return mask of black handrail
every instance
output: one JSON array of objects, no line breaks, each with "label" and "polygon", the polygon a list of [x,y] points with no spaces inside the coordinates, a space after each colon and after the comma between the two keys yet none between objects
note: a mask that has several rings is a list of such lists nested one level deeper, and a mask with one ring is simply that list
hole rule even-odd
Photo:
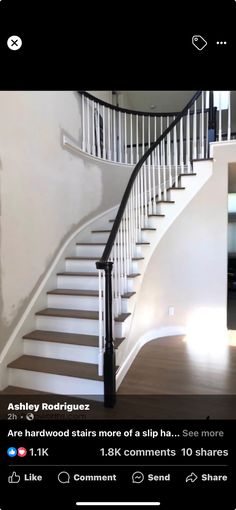
[{"label": "black handrail", "polygon": [[138,174],[140,169],[143,165],[150,155],[160,143],[176,125],[177,125],[181,118],[185,116],[189,109],[194,103],[202,93],[202,91],[197,91],[182,111],[177,115],[175,119],[159,138],[153,144],[144,154],[136,165],[132,173],[128,183],[120,205],[110,234],[102,256],[99,261],[99,269],[102,269],[101,265],[107,262],[109,258],[116,236],[118,232],[121,221],[130,195],[134,182]]},{"label": "black handrail", "polygon": [[165,113],[157,112],[147,112],[129,109],[121,107],[116,106],[97,98],[91,94],[85,91],[77,91],[78,93],[83,95],[89,99],[101,105],[116,111],[118,112],[136,115],[148,116],[153,117],[168,117],[175,116],[179,114],[179,112],[163,112]]},{"label": "black handrail", "polygon": [[[116,397],[116,371],[115,350],[112,329],[112,308],[113,304],[112,297],[112,272],[113,262],[108,260],[119,229],[124,212],[135,180],[138,174],[140,169],[149,156],[188,111],[202,93],[202,91],[198,91],[192,98],[181,112],[177,115],[175,119],[170,125],[151,147],[146,152],[141,158],[135,167],[130,178],[124,194],[103,254],[99,261],[96,262],[96,266],[98,270],[103,270],[105,274],[105,318],[105,337],[104,362],[104,405],[107,407],[112,407],[115,405]],[[212,106],[212,91],[210,92],[211,98],[211,108]]]}]

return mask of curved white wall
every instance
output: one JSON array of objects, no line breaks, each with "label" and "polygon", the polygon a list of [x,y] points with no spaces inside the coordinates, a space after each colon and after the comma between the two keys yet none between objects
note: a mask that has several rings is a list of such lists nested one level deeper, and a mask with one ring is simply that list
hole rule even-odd
[{"label": "curved white wall", "polygon": [[65,132],[75,140],[79,140],[81,129],[81,121],[79,109],[79,96],[73,91],[0,91],[0,159],[1,197],[1,293],[0,297],[1,309],[1,324],[0,351],[2,349],[56,254],[67,237],[81,225],[93,217],[113,206],[120,201],[131,171],[130,167],[109,164],[67,151],[61,145],[62,132]]},{"label": "curved white wall", "polygon": [[[163,336],[186,333],[198,342],[212,341],[215,346],[219,335],[223,342],[227,326],[227,244],[228,206],[228,164],[236,160],[236,141],[214,145],[214,159],[213,174],[173,223],[158,244],[150,260],[138,294],[136,305],[130,332],[127,341],[122,344],[120,353],[121,369],[118,379],[118,386],[140,348],[147,341]],[[174,307],[174,315],[168,315],[169,307]]]}]

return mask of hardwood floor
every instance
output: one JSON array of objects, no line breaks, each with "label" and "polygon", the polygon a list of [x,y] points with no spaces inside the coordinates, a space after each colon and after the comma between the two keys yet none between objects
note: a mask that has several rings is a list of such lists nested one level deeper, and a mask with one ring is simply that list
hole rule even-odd
[{"label": "hardwood floor", "polygon": [[129,394],[136,395],[172,395],[176,394],[189,395],[217,395],[236,394],[236,346],[230,345],[226,346],[220,351],[218,357],[215,349],[204,352],[204,344],[202,350],[193,350],[184,337],[179,337],[167,337],[155,340],[148,343],[142,348],[122,383],[118,391],[118,395],[125,395]]},{"label": "hardwood floor", "polygon": [[[183,337],[167,337],[151,341],[142,348],[123,381],[117,393],[117,401],[114,408],[105,408],[102,402],[95,402],[91,396],[75,397],[48,394],[46,400],[44,393],[41,400],[54,403],[59,401],[64,402],[90,402],[90,412],[86,414],[82,412],[74,413],[73,418],[77,420],[92,419],[110,420],[128,419],[141,420],[150,419],[159,420],[174,419],[178,420],[205,419],[236,419],[236,332],[231,332],[230,339],[230,345],[226,345],[224,349],[217,352],[217,348],[212,348],[204,351],[204,343],[202,352],[191,347]],[[34,396],[32,391],[26,391],[13,388],[9,388],[2,393],[0,411],[4,415],[9,399],[19,401],[19,394],[23,394],[20,400],[39,401],[39,395]],[[36,417],[43,419],[50,419],[50,413]],[[69,415],[65,412],[61,419],[67,419]],[[14,398],[9,394],[15,394]],[[54,411],[52,417],[56,416]]]}]

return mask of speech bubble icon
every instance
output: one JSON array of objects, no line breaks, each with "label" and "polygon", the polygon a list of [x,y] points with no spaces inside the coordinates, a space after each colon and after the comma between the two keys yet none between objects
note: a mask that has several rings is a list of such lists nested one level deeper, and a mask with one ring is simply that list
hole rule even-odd
[{"label": "speech bubble icon", "polygon": [[144,478],[144,476],[142,472],[138,471],[137,471],[132,474],[132,483],[139,483],[143,482]]},{"label": "speech bubble icon", "polygon": [[70,483],[70,476],[68,472],[64,471],[63,471],[58,474],[58,481],[61,483]]}]

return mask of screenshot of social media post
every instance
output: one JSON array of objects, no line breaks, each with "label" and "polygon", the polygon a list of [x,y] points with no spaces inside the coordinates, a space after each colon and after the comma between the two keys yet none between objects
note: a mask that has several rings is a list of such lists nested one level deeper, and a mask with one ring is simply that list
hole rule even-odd
[{"label": "screenshot of social media post", "polygon": [[[156,508],[167,510],[178,508],[208,508],[207,501],[212,501],[212,508],[236,510],[236,498],[234,493],[236,462],[235,430],[236,418],[236,90],[219,90],[214,90],[158,90],[38,90],[0,90],[0,185],[1,257],[0,280],[1,325],[0,346],[0,510],[13,510],[23,501],[26,510],[36,501],[41,507],[71,510],[78,508]],[[193,51],[203,54],[208,44],[207,35],[196,34],[191,40]],[[24,48],[24,37],[12,36],[8,41],[8,51],[17,56]],[[228,45],[219,42],[220,51]]]}]

